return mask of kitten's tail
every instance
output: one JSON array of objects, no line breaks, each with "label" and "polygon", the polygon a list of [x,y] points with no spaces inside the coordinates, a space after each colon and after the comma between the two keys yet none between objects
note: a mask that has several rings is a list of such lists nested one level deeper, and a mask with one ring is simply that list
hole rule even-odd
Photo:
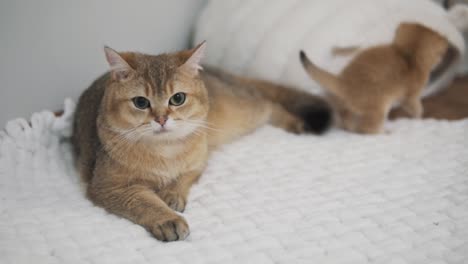
[{"label": "kitten's tail", "polygon": [[341,87],[342,87],[340,79],[336,76],[324,70],[317,66],[309,60],[304,51],[300,50],[300,59],[303,66],[306,71],[311,78],[320,84],[323,88],[327,90],[336,96],[340,96],[341,92]]}]

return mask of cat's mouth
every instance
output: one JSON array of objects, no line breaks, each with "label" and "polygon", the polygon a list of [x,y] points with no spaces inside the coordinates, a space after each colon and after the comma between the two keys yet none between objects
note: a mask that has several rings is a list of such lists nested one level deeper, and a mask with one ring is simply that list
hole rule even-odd
[{"label": "cat's mouth", "polygon": [[166,134],[166,133],[171,131],[173,129],[168,128],[168,125],[162,125],[155,123],[157,122],[152,121],[151,123],[150,121],[150,125],[152,129],[153,133],[151,134],[155,135]]}]

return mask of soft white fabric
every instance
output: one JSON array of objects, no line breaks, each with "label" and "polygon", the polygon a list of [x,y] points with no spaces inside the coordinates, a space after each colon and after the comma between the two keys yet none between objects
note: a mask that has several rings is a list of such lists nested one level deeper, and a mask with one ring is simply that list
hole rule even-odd
[{"label": "soft white fabric", "polygon": [[65,115],[58,119],[51,112],[34,113],[30,126],[25,120],[10,121],[0,136],[0,263],[134,263],[285,263],[466,263],[468,259],[468,120],[458,122],[410,121],[404,120],[390,124],[391,135],[363,136],[335,130],[323,136],[296,136],[271,127],[266,127],[214,153],[200,182],[193,187],[185,214],[191,228],[191,234],[185,242],[163,243],[156,240],[141,227],[92,205],[84,196],[73,166],[70,144],[63,138],[69,135],[73,103],[67,100]]},{"label": "soft white fabric", "polygon": [[[465,44],[467,43],[468,35],[468,3],[464,4],[459,4],[455,5],[449,10],[449,14],[448,15],[451,22],[462,32],[464,36]],[[463,58],[464,62],[462,66],[461,73],[468,73],[468,54],[466,51],[465,53],[465,57]]]},{"label": "soft white fabric", "polygon": [[313,0],[253,0],[249,1],[210,1],[202,12],[196,26],[194,44],[207,40],[206,63],[221,67],[235,73],[296,86],[314,92],[319,92],[319,86],[306,75],[299,61],[299,50],[303,49],[316,64],[334,73],[339,73],[354,56],[334,56],[331,52],[332,47],[349,47],[358,46],[362,48],[391,42],[397,27],[402,21],[419,22],[433,29],[447,37],[460,54],[457,61],[442,75],[428,86],[424,91],[425,95],[431,94],[448,83],[459,69],[465,49],[463,38],[460,32],[450,20],[446,11],[432,1],[424,0]]}]

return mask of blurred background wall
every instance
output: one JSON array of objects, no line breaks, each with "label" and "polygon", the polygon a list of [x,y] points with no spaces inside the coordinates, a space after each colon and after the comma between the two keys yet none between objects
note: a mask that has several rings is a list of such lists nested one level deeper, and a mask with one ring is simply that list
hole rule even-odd
[{"label": "blurred background wall", "polygon": [[171,51],[187,47],[189,43],[190,33],[196,18],[206,0],[138,0],[134,1],[118,0],[107,0],[103,1],[87,0],[74,1],[68,0],[17,0],[11,1],[1,0],[0,8],[0,129],[4,127],[7,120],[18,117],[29,118],[31,113],[45,109],[56,110],[61,109],[64,98],[69,97],[77,99],[79,95],[94,79],[107,70],[102,48],[105,44],[119,51],[130,50],[152,53]]}]

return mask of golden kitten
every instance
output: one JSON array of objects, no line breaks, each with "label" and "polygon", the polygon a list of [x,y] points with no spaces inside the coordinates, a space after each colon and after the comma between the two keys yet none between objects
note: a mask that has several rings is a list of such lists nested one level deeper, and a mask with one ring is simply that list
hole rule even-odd
[{"label": "golden kitten", "polygon": [[159,240],[170,241],[186,239],[190,229],[184,218],[174,211],[182,212],[185,208],[190,187],[200,176],[204,170],[211,150],[251,132],[263,125],[268,123],[294,133],[313,132],[322,133],[330,121],[330,112],[327,104],[321,99],[300,91],[255,80],[241,78],[213,69],[201,71],[200,63],[205,47],[204,42],[193,49],[155,56],[129,52],[119,53],[106,47],[105,52],[111,71],[98,79],[80,97],[75,116],[73,142],[82,177],[88,184],[87,195],[95,204],[145,227]]},{"label": "golden kitten", "polygon": [[340,74],[336,76],[318,67],[311,62],[303,51],[300,52],[300,59],[307,73],[326,90],[331,102],[334,106],[341,126],[346,129],[354,132],[371,134],[380,133],[389,111],[393,106],[400,105],[411,117],[420,118],[423,112],[420,96],[422,90],[426,85],[432,70],[442,58],[448,48],[448,40],[427,27],[412,23],[401,23],[397,30],[393,43],[369,48],[360,52]]}]

